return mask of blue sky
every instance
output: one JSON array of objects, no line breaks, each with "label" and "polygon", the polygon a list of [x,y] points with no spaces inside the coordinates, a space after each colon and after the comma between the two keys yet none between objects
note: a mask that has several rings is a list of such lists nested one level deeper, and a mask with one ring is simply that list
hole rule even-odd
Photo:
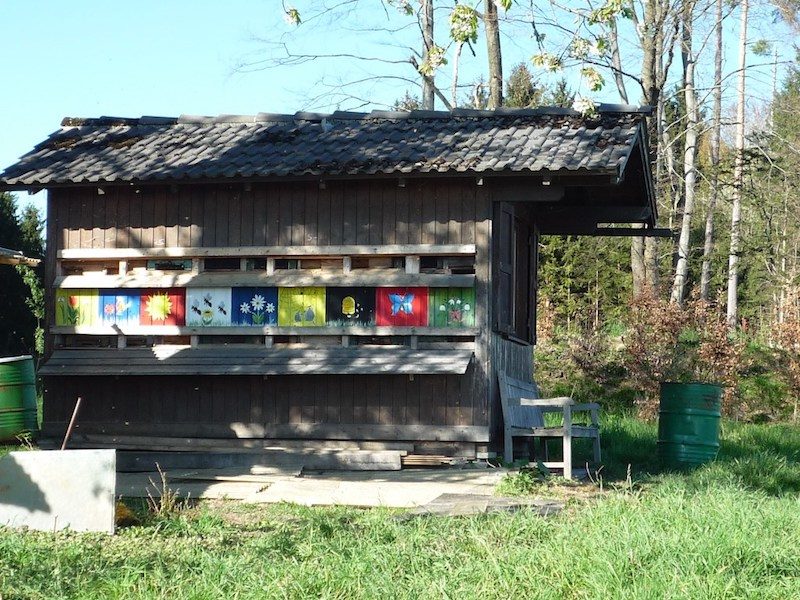
[{"label": "blue sky", "polygon": [[[303,65],[243,73],[235,71],[237,63],[262,57],[267,44],[254,38],[276,42],[292,28],[283,21],[279,0],[193,0],[141,0],[125,3],[91,0],[58,1],[54,0],[0,0],[0,71],[6,84],[0,98],[0,169],[5,168],[56,129],[64,116],[102,116],[254,114],[260,112],[293,112],[304,108],[337,109],[337,104],[309,106],[309,101],[338,79],[367,78],[386,67],[373,63],[313,61]],[[402,17],[375,9],[359,9],[342,18],[313,20],[303,24],[297,51],[332,51],[345,39],[351,52],[398,59],[409,55],[402,42],[417,35],[411,26],[389,45],[383,32],[368,32],[387,24],[402,24]],[[505,68],[530,57],[535,50],[529,29],[510,30],[503,42]],[[359,94],[377,102],[375,108],[401,97],[407,86],[401,80],[363,86]],[[461,82],[470,81],[484,68],[484,52],[479,43],[477,60],[465,52]],[[617,102],[612,84],[598,99]],[[394,67],[396,74],[413,77],[413,72],[406,64]],[[311,15],[311,0],[296,3],[304,15]],[[729,49],[735,50],[735,35],[730,36]],[[42,193],[32,198],[41,207]],[[442,78],[449,78],[450,66],[446,66]],[[524,3],[518,2],[514,10],[522,12]],[[363,1],[361,7],[378,4]],[[738,24],[731,21],[732,34]]]}]

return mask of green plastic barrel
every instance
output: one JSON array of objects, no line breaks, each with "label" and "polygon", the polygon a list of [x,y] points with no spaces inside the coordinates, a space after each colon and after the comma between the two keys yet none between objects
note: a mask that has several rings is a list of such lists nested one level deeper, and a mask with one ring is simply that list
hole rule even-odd
[{"label": "green plastic barrel", "polygon": [[699,465],[715,459],[719,449],[719,432],[722,388],[718,385],[701,383],[661,383],[658,435],[658,456],[663,462],[673,465]]},{"label": "green plastic barrel", "polygon": [[18,435],[27,432],[35,435],[38,431],[37,404],[34,364],[32,356],[17,356],[19,357],[0,358],[0,442],[7,441],[14,441]]}]

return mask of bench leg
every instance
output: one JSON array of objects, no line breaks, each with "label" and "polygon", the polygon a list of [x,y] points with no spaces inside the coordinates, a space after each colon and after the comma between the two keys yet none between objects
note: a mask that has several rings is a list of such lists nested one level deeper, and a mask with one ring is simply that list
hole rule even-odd
[{"label": "bench leg", "polygon": [[572,437],[569,432],[564,434],[563,441],[563,475],[565,479],[572,480],[572,449],[571,445]]},{"label": "bench leg", "polygon": [[514,459],[513,458],[513,437],[510,431],[506,430],[504,437],[504,461],[507,463],[512,463]]},{"label": "bench leg", "polygon": [[601,451],[599,431],[594,438],[593,442],[594,454],[594,461],[599,464],[601,461]]}]

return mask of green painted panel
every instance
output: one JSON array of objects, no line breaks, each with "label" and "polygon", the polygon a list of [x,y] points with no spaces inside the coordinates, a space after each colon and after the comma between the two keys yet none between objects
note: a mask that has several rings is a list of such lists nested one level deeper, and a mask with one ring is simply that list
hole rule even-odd
[{"label": "green painted panel", "polygon": [[431,327],[470,327],[475,325],[475,288],[430,288],[430,294],[429,323]]}]

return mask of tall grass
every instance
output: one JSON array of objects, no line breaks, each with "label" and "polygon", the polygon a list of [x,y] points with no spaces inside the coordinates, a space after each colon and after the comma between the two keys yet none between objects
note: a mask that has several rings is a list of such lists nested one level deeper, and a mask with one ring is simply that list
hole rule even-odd
[{"label": "tall grass", "polygon": [[[545,519],[527,511],[459,518],[426,517],[402,520],[395,511],[290,506],[202,505],[167,519],[153,519],[145,525],[122,529],[116,537],[0,531],[0,596],[5,598],[579,598],[800,598],[800,501],[797,494],[800,477],[800,434],[788,427],[725,423],[722,454],[717,462],[686,472],[660,470],[655,461],[655,427],[624,416],[610,416],[604,424],[605,494],[589,500],[572,501],[561,515]],[[628,462],[631,466],[632,485],[624,485]],[[538,493],[559,492],[548,483]]]}]

